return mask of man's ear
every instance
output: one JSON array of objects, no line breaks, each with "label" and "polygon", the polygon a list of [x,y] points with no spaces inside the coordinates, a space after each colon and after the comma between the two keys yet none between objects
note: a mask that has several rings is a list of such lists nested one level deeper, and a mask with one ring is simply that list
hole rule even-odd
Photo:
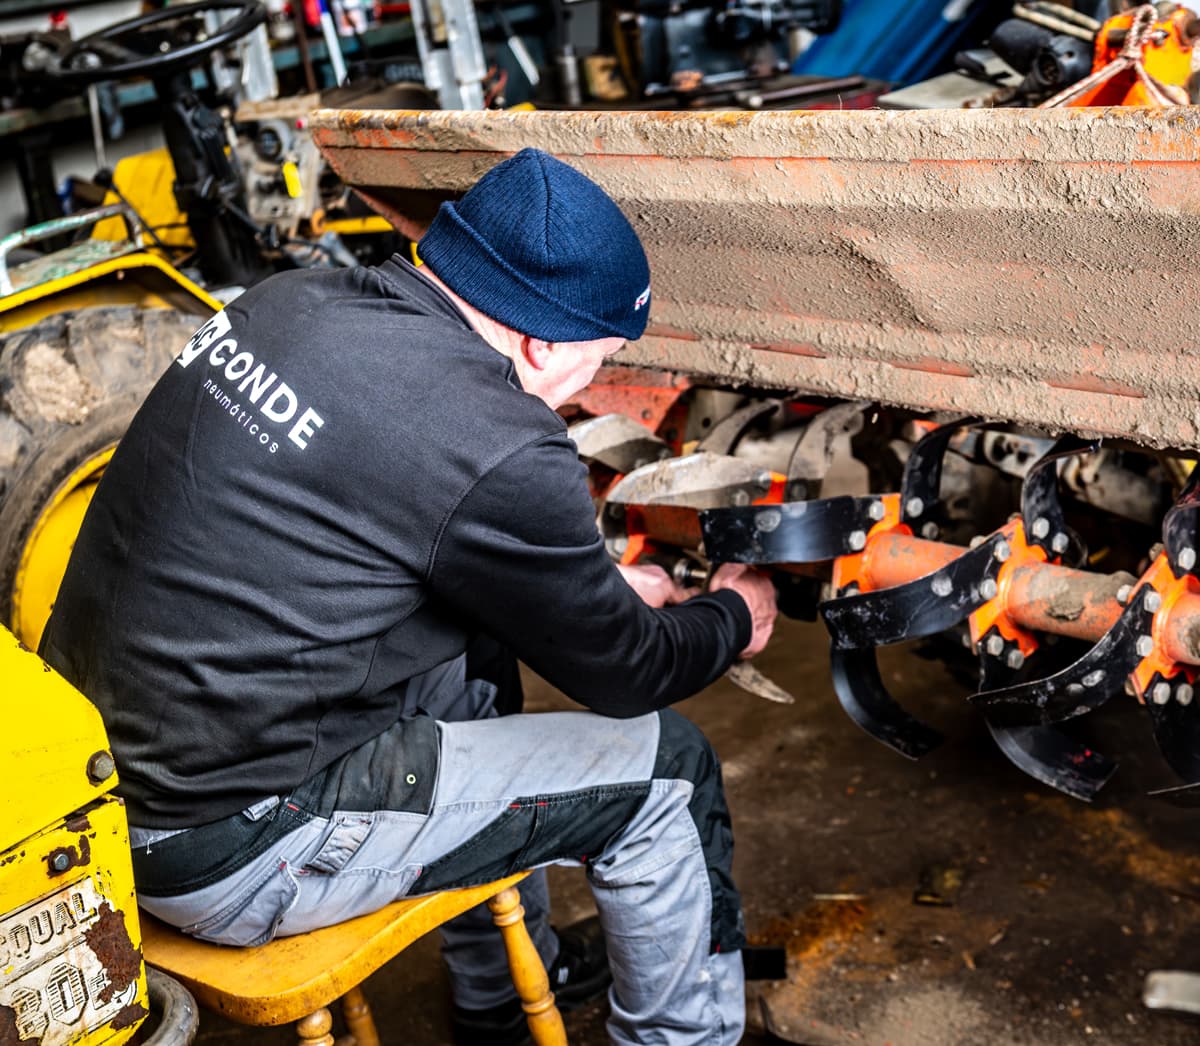
[{"label": "man's ear", "polygon": [[553,343],[548,342],[528,336],[522,336],[520,350],[525,360],[532,369],[540,371],[546,369],[549,364],[554,347]]}]

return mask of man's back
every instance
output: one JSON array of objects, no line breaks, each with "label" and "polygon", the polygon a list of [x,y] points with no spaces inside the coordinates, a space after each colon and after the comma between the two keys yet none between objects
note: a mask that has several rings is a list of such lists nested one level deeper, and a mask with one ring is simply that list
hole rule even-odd
[{"label": "man's back", "polygon": [[546,407],[514,386],[509,362],[479,339],[446,297],[408,266],[393,261],[377,269],[286,273],[250,290],[199,330],[149,396],[107,470],[81,533],[42,646],[47,658],[83,687],[109,723],[134,823],[171,827],[211,820],[296,784],[343,752],[381,732],[405,711],[404,680],[461,652],[465,630],[430,601],[425,583],[442,523],[495,458],[563,426]]}]

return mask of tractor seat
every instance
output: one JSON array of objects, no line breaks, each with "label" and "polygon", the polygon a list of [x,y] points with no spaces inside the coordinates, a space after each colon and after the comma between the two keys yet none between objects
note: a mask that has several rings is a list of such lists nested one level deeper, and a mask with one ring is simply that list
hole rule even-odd
[{"label": "tractor seat", "polygon": [[503,936],[513,979],[536,1046],[566,1046],[565,1032],[543,964],[528,933],[516,885],[528,872],[480,886],[403,899],[373,913],[309,933],[277,939],[259,947],[240,948],[202,942],[142,912],[141,917],[145,962],[182,982],[201,1004],[236,1022],[260,1027],[296,1022],[300,1044],[332,1046],[330,1003],[341,997],[347,1025],[357,1046],[379,1046],[379,1035],[359,984],[428,931],[486,901]]}]

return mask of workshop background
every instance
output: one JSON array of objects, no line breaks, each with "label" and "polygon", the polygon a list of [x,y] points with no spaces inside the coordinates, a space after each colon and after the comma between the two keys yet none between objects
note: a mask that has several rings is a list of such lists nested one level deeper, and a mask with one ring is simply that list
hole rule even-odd
[{"label": "workshop background", "polygon": [[[656,280],[651,330],[563,412],[591,477],[600,527],[614,560],[662,564],[687,583],[704,583],[711,561],[745,561],[774,574],[784,615],[766,653],[681,706],[708,734],[723,762],[753,961],[747,1042],[939,1046],[1200,1043],[1200,843],[1195,832],[1200,736],[1193,686],[1200,659],[1200,495],[1194,473],[1200,426],[1189,317],[1200,184],[1196,12],[1177,4],[987,0],[273,0],[179,4],[0,0],[0,618],[0,688],[17,786],[0,798],[0,1045],[124,1042],[147,991],[136,954],[119,976],[78,942],[38,950],[38,926],[81,893],[122,913],[131,955],[139,940],[119,826],[89,872],[80,809],[120,821],[99,717],[44,680],[32,659],[89,496],[141,396],[205,317],[272,272],[406,257],[439,201],[465,189],[489,162],[525,143],[554,150],[604,183],[644,236]],[[364,983],[384,1042],[448,1042],[449,990],[431,933]],[[553,869],[556,920],[564,925],[594,911],[582,871]],[[249,1029],[204,1010],[196,1041],[296,1041],[293,1028]],[[565,1016],[571,1043],[605,1042],[603,1002]],[[568,700],[527,675],[529,710],[570,708]],[[483,110],[546,113],[543,123],[486,127]],[[152,990],[144,1036],[168,1023]],[[49,719],[65,739],[40,741]]]}]

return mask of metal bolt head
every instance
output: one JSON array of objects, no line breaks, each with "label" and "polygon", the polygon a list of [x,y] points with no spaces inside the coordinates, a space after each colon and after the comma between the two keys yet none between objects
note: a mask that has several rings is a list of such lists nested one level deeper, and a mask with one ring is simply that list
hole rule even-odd
[{"label": "metal bolt head", "polygon": [[1162,599],[1158,592],[1151,588],[1146,591],[1143,601],[1143,605],[1146,611],[1151,613],[1155,613],[1162,607]]},{"label": "metal bolt head", "polygon": [[1154,703],[1159,705],[1163,705],[1167,703],[1171,696],[1171,689],[1170,684],[1164,682],[1160,682],[1152,688],[1151,697]]},{"label": "metal bolt head", "polygon": [[905,505],[905,511],[908,516],[913,518],[921,516],[923,514],[925,507],[923,500],[919,496],[914,496],[909,498]]},{"label": "metal bolt head", "polygon": [[93,784],[100,784],[113,775],[116,769],[115,762],[111,754],[104,749],[95,753],[89,758],[86,769],[88,780]]},{"label": "metal bolt head", "polygon": [[1192,686],[1186,682],[1178,685],[1175,691],[1175,697],[1178,703],[1182,706],[1186,706],[1190,704],[1194,696],[1194,690]]},{"label": "metal bolt head", "polygon": [[936,574],[932,580],[931,587],[934,594],[940,597],[944,597],[949,596],[953,588],[951,580],[943,574]]},{"label": "metal bolt head", "polygon": [[748,505],[750,501],[750,496],[745,490],[737,489],[730,494],[730,503],[734,506],[739,507]]},{"label": "metal bolt head", "polygon": [[1049,534],[1050,526],[1049,520],[1044,517],[1039,517],[1032,523],[1031,532],[1034,537],[1039,539],[1043,539]]},{"label": "metal bolt head", "polygon": [[921,533],[922,537],[932,540],[938,536],[939,530],[937,524],[931,521],[928,521],[921,526]]},{"label": "metal bolt head", "polygon": [[880,501],[873,501],[868,508],[868,515],[871,520],[877,522],[883,519],[886,513],[885,505]]},{"label": "metal bolt head", "polygon": [[53,857],[50,863],[53,871],[60,873],[67,871],[71,862],[68,854],[60,852]]},{"label": "metal bolt head", "polygon": [[1011,556],[1011,548],[1007,541],[1000,541],[995,548],[993,552],[994,557],[997,561],[1002,563],[1007,561]]},{"label": "metal bolt head", "polygon": [[1178,564],[1181,569],[1185,571],[1191,571],[1196,564],[1197,558],[1197,554],[1195,549],[1191,547],[1186,547],[1180,551],[1178,558]]},{"label": "metal bolt head", "polygon": [[1152,637],[1148,635],[1144,635],[1139,637],[1136,643],[1136,652],[1141,657],[1147,657],[1154,651],[1154,642]]},{"label": "metal bolt head", "polygon": [[1021,668],[1025,661],[1025,655],[1018,649],[1014,648],[1007,654],[1006,663],[1009,668],[1015,670]]},{"label": "metal bolt head", "polygon": [[998,657],[1004,652],[1005,644],[1003,637],[994,633],[989,636],[985,645],[986,652],[993,657]]},{"label": "metal bolt head", "polygon": [[756,474],[755,479],[756,484],[763,490],[768,490],[772,484],[772,475],[770,471],[765,469]]},{"label": "metal bolt head", "polygon": [[1069,546],[1069,538],[1067,534],[1062,532],[1058,532],[1054,536],[1051,543],[1051,548],[1053,552],[1060,555],[1066,552]]},{"label": "metal bolt head", "polygon": [[984,535],[976,535],[970,539],[969,546],[970,549],[974,549],[983,543],[986,539]]},{"label": "metal bolt head", "polygon": [[857,530],[850,533],[847,540],[848,545],[851,550],[855,552],[861,551],[865,547],[866,541],[866,533],[861,530]]},{"label": "metal bolt head", "polygon": [[782,521],[782,513],[777,510],[768,510],[758,515],[755,521],[755,525],[758,530],[765,533],[771,532],[778,528]]},{"label": "metal bolt head", "polygon": [[1128,603],[1133,588],[1130,584],[1124,584],[1117,590],[1115,598],[1119,604],[1124,605]]},{"label": "metal bolt head", "polygon": [[991,600],[996,597],[998,590],[997,582],[993,579],[989,578],[983,581],[979,587],[980,594],[984,599]]}]

